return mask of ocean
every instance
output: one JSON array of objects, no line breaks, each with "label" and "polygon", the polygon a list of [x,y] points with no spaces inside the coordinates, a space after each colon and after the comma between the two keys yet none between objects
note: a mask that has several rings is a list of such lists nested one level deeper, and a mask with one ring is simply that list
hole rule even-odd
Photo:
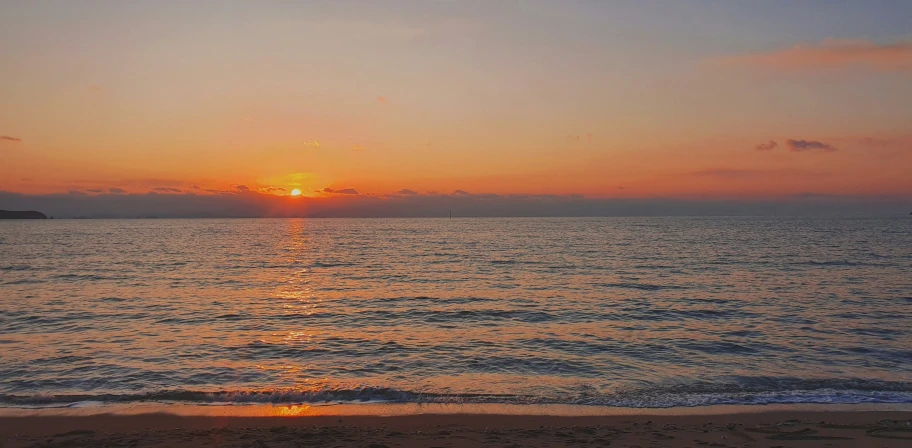
[{"label": "ocean", "polygon": [[0,407],[50,407],[142,402],[224,404],[267,403],[359,403],[368,402],[554,404],[650,408],[731,404],[810,403],[912,403],[912,219],[674,218],[72,220],[0,222]]}]

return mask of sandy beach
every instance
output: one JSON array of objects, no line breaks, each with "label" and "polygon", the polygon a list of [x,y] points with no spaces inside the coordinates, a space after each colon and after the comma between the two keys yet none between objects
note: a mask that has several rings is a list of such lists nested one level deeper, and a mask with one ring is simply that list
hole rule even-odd
[{"label": "sandy beach", "polygon": [[875,412],[852,411],[820,412],[786,411],[742,414],[703,415],[633,415],[568,417],[535,415],[438,414],[383,416],[230,417],[217,416],[185,416],[161,413],[126,415],[103,414],[80,416],[52,415],[33,415],[17,417],[0,417],[0,445],[4,448],[31,447],[247,447],[257,448],[346,447],[380,448],[497,446],[506,448],[580,446],[659,447],[912,447],[912,412],[897,411]]}]

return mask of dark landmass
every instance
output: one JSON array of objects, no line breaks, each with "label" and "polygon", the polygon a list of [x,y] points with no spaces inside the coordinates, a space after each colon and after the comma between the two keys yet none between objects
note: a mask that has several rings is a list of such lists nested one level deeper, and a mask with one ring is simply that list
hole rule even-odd
[{"label": "dark landmass", "polygon": [[16,211],[0,210],[0,219],[47,219],[48,217],[44,214],[40,212],[36,211]]}]

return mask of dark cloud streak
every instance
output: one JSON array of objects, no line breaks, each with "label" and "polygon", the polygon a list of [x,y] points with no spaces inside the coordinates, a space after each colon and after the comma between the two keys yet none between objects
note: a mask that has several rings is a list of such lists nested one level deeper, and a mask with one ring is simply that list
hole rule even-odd
[{"label": "dark cloud streak", "polygon": [[837,148],[829,144],[814,140],[803,140],[787,139],[786,144],[790,151],[795,152],[817,151],[820,152],[833,152],[837,151]]},{"label": "dark cloud streak", "polygon": [[356,189],[352,188],[338,189],[338,190],[326,187],[321,192],[333,194],[355,195],[359,195],[359,193]]}]

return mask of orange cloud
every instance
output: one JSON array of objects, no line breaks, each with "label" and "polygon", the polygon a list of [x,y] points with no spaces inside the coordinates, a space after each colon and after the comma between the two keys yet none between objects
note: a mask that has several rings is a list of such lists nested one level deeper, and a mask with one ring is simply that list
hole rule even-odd
[{"label": "orange cloud", "polygon": [[775,141],[771,140],[769,142],[760,144],[755,147],[756,150],[761,151],[770,151],[777,147],[778,145],[779,144]]},{"label": "orange cloud", "polygon": [[849,67],[865,67],[883,71],[912,71],[912,41],[900,41],[889,43],[878,43],[867,40],[828,39],[816,44],[802,44],[786,49],[765,53],[728,57],[718,61],[725,65],[760,67],[789,70],[812,69],[837,69]]},{"label": "orange cloud", "polygon": [[23,139],[14,137],[2,135],[1,137],[0,135],[0,140],[4,141],[8,141],[16,143],[18,143],[22,141],[22,140]]},{"label": "orange cloud", "polygon": [[387,103],[387,99],[383,96],[377,96],[376,101],[381,104],[385,104]]}]

